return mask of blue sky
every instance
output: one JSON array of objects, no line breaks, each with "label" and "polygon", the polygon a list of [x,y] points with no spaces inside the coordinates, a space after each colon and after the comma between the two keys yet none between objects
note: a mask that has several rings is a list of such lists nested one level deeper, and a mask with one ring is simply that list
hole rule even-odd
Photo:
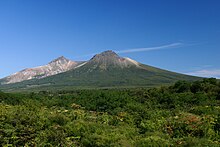
[{"label": "blue sky", "polygon": [[92,54],[101,52],[107,50],[113,50],[119,53],[119,55],[129,57],[142,63],[177,72],[203,76],[220,77],[220,0],[165,0],[67,0],[0,0],[0,78],[29,67],[33,67],[45,64],[62,55],[73,60],[87,60],[91,58]]}]

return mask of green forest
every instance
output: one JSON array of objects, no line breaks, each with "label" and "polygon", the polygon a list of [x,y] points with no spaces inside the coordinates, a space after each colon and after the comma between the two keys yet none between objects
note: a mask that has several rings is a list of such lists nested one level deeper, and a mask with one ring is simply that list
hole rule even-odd
[{"label": "green forest", "polygon": [[203,146],[220,147],[220,82],[213,78],[194,82],[179,81],[170,86],[163,86],[156,88],[104,89],[96,89],[48,91],[11,93],[0,92],[0,146],[24,146],[28,147],[37,146],[47,146],[45,147],[64,146],[70,147],[85,146],[89,147],[94,146],[102,147],[115,146],[135,147],[158,146]]}]

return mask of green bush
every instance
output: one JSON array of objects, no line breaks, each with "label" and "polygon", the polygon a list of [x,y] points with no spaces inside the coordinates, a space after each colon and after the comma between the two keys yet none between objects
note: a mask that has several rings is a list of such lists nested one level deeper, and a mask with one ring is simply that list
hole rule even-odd
[{"label": "green bush", "polygon": [[215,79],[207,79],[190,83],[184,81],[180,81],[173,85],[165,87],[154,88],[122,89],[109,89],[61,91],[54,92],[48,91],[25,93],[6,93],[0,92],[0,146],[95,146],[174,146],[219,146],[220,144],[220,88],[220,82]]}]

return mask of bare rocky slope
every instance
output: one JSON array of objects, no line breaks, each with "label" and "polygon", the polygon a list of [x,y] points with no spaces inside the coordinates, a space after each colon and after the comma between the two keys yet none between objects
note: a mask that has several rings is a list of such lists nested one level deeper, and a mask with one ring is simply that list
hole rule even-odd
[{"label": "bare rocky slope", "polygon": [[20,82],[33,79],[41,79],[50,76],[58,74],[73,69],[79,65],[81,64],[81,62],[77,62],[69,60],[62,56],[52,61],[46,65],[33,68],[28,68],[21,71],[13,74],[7,77],[3,78],[1,84],[8,84]]},{"label": "bare rocky slope", "polygon": [[132,66],[134,66],[138,68],[140,64],[136,61],[133,60],[129,58],[124,58],[119,56],[114,52],[110,50],[108,51],[106,51],[96,55],[90,60],[88,61],[87,65],[88,65],[92,66],[89,68],[95,68],[99,67],[101,69],[105,70],[110,67],[127,68],[128,68]]}]

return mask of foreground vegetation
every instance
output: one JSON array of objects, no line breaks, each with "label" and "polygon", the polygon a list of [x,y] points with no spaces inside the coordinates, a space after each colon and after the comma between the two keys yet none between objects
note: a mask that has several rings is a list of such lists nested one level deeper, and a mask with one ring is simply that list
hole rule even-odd
[{"label": "foreground vegetation", "polygon": [[104,146],[177,146],[220,146],[220,83],[215,79],[204,79],[206,80],[189,83],[181,80],[173,86],[147,89],[99,90],[82,90],[51,92],[45,91],[34,93],[25,93],[7,94],[0,91],[0,146]]}]

